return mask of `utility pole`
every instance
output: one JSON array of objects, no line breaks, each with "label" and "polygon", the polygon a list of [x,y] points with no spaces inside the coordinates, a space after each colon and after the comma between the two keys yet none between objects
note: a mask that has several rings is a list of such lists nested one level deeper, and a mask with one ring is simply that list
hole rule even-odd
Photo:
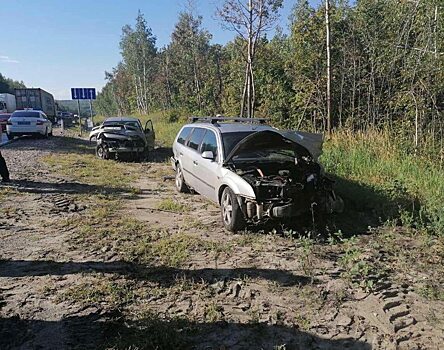
[{"label": "utility pole", "polygon": [[89,102],[90,108],[90,116],[92,125],[94,126],[93,119],[93,112],[92,105],[92,101],[90,98]]},{"label": "utility pole", "polygon": [[331,69],[330,46],[330,23],[329,19],[330,5],[330,0],[325,0],[325,10],[326,32],[326,43],[327,65],[327,132],[330,136],[332,127],[331,110]]},{"label": "utility pole", "polygon": [[77,99],[78,105],[78,113],[79,129],[79,136],[83,135],[82,134],[82,125],[81,121],[80,108],[80,103],[79,101],[81,100]]}]

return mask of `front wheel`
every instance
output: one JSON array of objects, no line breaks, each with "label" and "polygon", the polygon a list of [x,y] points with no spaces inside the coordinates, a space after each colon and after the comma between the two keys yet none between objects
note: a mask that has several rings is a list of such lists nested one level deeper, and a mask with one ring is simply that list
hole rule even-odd
[{"label": "front wheel", "polygon": [[221,214],[224,227],[228,230],[232,232],[236,232],[241,230],[245,228],[246,222],[242,211],[237,200],[236,196],[230,188],[226,187],[222,193],[221,204]]},{"label": "front wheel", "polygon": [[109,151],[107,146],[105,145],[98,145],[96,149],[96,153],[98,157],[105,160],[109,159]]},{"label": "front wheel", "polygon": [[175,179],[176,189],[181,193],[185,193],[189,192],[189,189],[184,180],[182,168],[181,168],[180,164],[177,164],[176,169],[176,174]]},{"label": "front wheel", "polygon": [[7,136],[8,140],[13,140],[15,136],[12,134],[7,133]]}]

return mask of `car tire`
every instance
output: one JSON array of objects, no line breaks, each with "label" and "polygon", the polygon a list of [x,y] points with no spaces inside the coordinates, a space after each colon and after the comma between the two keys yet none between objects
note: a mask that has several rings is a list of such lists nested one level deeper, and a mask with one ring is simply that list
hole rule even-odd
[{"label": "car tire", "polygon": [[176,174],[175,179],[176,189],[181,193],[188,193],[189,191],[189,189],[186,183],[185,182],[183,175],[183,171],[179,163],[176,166]]},{"label": "car tire", "polygon": [[49,133],[48,132],[48,127],[47,129],[46,127],[45,132],[43,136],[45,139],[48,138]]},{"label": "car tire", "polygon": [[102,145],[97,145],[96,150],[96,155],[100,158],[106,160],[107,160],[110,158],[110,154],[107,146],[100,144]]},{"label": "car tire", "polygon": [[236,196],[230,188],[226,187],[223,191],[220,204],[222,221],[224,226],[228,231],[235,232],[242,230],[246,227],[246,220],[237,200]]},{"label": "car tire", "polygon": [[7,136],[8,140],[13,140],[15,137],[15,135],[7,133]]},{"label": "car tire", "polygon": [[53,135],[53,130],[51,127],[51,130],[48,134],[49,137],[52,137]]}]

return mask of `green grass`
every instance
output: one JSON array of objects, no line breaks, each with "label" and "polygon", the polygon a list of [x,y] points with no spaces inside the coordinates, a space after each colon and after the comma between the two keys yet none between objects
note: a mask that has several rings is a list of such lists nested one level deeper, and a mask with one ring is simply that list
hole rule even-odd
[{"label": "green grass", "polygon": [[142,292],[137,289],[134,282],[130,281],[111,281],[107,279],[97,278],[93,281],[87,282],[83,282],[69,288],[58,296],[58,301],[65,301],[76,302],[83,305],[86,305],[94,303],[104,303],[116,306],[132,303],[137,299],[144,296]]},{"label": "green grass", "polygon": [[178,202],[173,199],[169,198],[167,198],[163,200],[157,205],[157,209],[174,212],[179,213],[185,212],[189,210],[189,208],[185,205]]},{"label": "green grass", "polygon": [[132,164],[98,159],[94,154],[85,154],[67,153],[65,154],[53,154],[45,157],[41,160],[48,165],[53,171],[77,181],[86,183],[92,185],[109,187],[110,188],[124,188],[128,190],[132,189],[131,183],[138,179],[141,174],[140,169],[137,164]]},{"label": "green grass", "polygon": [[190,256],[193,252],[201,249],[203,245],[203,241],[197,238],[187,234],[177,234],[175,235],[170,235],[157,239],[158,240],[148,239],[144,240],[139,238],[136,242],[133,242],[133,251],[131,252],[131,256],[136,257],[138,262],[143,263],[150,263],[157,262],[160,266],[177,267],[182,265]]},{"label": "green grass", "polygon": [[[321,160],[327,171],[336,177],[336,189],[345,200],[346,206],[344,216],[353,212],[354,219],[346,224],[358,233],[370,226],[388,221],[405,227],[425,229],[429,232],[439,235],[444,235],[444,206],[442,202],[444,195],[444,171],[438,161],[434,162],[427,158],[415,155],[400,142],[398,138],[389,132],[371,131],[354,133],[341,131],[336,131],[324,145],[324,153]],[[157,144],[166,147],[170,147],[180,127],[186,123],[186,116],[170,111],[138,116],[143,122],[149,119],[153,121],[156,132]],[[361,227],[357,227],[356,222],[361,223]]]},{"label": "green grass", "polygon": [[402,150],[400,146],[389,133],[371,131],[366,133],[358,133],[338,132],[332,135],[331,139],[324,145],[324,153],[321,160],[327,171],[337,176],[339,189],[353,207],[357,206],[364,211],[376,211],[387,219],[398,219],[402,224],[419,228],[424,228],[435,234],[444,235],[444,206],[442,202],[444,195],[444,170],[434,163],[428,160]]}]

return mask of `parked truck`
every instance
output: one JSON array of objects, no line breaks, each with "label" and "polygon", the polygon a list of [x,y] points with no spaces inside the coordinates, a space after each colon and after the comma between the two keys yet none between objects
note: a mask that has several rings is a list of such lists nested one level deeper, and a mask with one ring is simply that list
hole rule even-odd
[{"label": "parked truck", "polygon": [[23,109],[30,108],[43,111],[48,117],[51,121],[56,122],[56,106],[53,95],[40,88],[21,88],[15,89],[16,105],[17,109]]},{"label": "parked truck", "polygon": [[14,95],[7,93],[0,93],[0,113],[11,113],[15,111],[16,109],[16,98]]}]

